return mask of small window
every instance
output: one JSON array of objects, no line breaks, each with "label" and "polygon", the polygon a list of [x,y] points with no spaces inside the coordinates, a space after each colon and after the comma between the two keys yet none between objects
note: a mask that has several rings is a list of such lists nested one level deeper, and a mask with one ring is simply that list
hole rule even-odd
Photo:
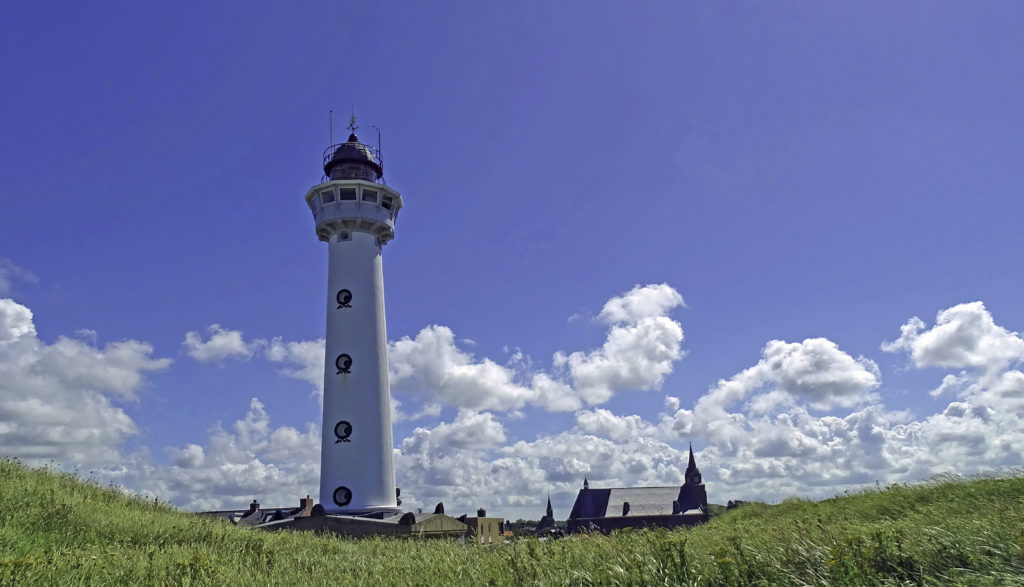
[{"label": "small window", "polygon": [[329,190],[321,192],[321,199],[324,204],[332,203],[335,199],[333,190]]},{"label": "small window", "polygon": [[393,198],[389,196],[385,196],[382,201],[382,207],[388,210],[393,210]]},{"label": "small window", "polygon": [[340,188],[339,191],[340,193],[339,200],[356,200],[356,188]]},{"label": "small window", "polygon": [[378,194],[377,190],[363,189],[363,200],[369,202],[378,202]]}]

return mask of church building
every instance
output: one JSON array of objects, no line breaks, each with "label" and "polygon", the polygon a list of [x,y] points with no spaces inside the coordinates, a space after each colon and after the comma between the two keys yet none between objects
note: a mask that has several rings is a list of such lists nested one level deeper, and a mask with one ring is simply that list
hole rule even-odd
[{"label": "church building", "polygon": [[629,527],[656,527],[673,528],[683,526],[696,526],[709,520],[706,490],[696,465],[691,445],[689,452],[689,461],[682,486],[591,489],[586,479],[576,499],[567,523],[569,532],[600,531],[606,533],[612,530]]},{"label": "church building", "polygon": [[542,535],[560,531],[554,518],[550,497],[549,495],[545,514],[541,519],[533,531],[537,535]]}]

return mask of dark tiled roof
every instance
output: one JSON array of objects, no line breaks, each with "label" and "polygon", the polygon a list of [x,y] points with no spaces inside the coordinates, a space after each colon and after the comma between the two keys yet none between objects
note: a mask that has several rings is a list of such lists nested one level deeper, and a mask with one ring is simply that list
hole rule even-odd
[{"label": "dark tiled roof", "polygon": [[570,515],[570,519],[580,518],[604,517],[607,507],[610,489],[581,489],[578,494]]},{"label": "dark tiled roof", "polygon": [[641,515],[672,515],[672,504],[678,494],[678,486],[668,487],[616,488],[611,490],[606,517],[622,516],[624,502],[629,504],[628,516]]},{"label": "dark tiled roof", "polygon": [[621,517],[623,512],[623,502],[629,502],[628,516],[671,515],[673,502],[678,498],[679,486],[663,487],[614,488],[606,489],[585,489],[580,491],[575,502],[570,518]]}]

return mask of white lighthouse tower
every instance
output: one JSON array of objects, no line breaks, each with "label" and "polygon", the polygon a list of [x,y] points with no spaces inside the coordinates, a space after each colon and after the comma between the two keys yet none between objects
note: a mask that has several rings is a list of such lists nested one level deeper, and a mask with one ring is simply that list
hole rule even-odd
[{"label": "white lighthouse tower", "polygon": [[403,204],[400,194],[384,184],[380,150],[358,142],[353,116],[348,141],[327,147],[323,156],[324,182],[311,188],[304,197],[315,217],[317,237],[328,243],[329,259],[326,317],[326,353],[324,382],[320,501],[326,513],[361,514],[375,511],[398,512],[393,462],[381,248],[393,238],[396,217]]}]

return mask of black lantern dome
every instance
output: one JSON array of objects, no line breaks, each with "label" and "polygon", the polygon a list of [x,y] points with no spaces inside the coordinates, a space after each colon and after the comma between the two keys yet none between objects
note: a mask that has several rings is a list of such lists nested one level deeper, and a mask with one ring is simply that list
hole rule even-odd
[{"label": "black lantern dome", "polygon": [[333,145],[325,150],[323,167],[326,177],[331,180],[357,179],[376,182],[382,177],[382,166],[379,150],[360,143],[357,136],[353,131],[346,142]]}]

